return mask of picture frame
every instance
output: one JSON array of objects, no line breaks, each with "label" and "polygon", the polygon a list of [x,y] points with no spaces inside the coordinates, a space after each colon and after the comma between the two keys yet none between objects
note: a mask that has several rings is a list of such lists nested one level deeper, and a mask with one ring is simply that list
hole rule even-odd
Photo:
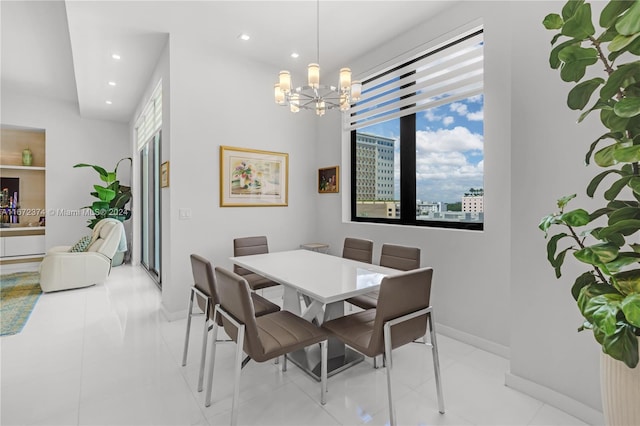
[{"label": "picture frame", "polygon": [[318,171],[318,193],[339,193],[339,166],[336,165],[331,167],[321,168]]},{"label": "picture frame", "polygon": [[162,163],[160,169],[160,184],[162,188],[167,187],[169,187],[169,161],[165,161],[167,162]]},{"label": "picture frame", "polygon": [[288,154],[284,153],[226,146],[220,146],[220,207],[288,206]]}]

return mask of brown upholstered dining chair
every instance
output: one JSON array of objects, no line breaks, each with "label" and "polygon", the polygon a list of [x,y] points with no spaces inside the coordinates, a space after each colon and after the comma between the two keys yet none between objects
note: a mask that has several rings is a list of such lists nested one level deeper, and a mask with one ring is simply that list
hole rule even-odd
[{"label": "brown upholstered dining chair", "polygon": [[[267,239],[266,236],[256,236],[252,237],[235,238],[233,242],[234,246],[234,257],[249,255],[260,254],[265,254],[269,252]],[[234,265],[234,272],[239,275],[243,276],[247,281],[252,291],[278,285],[277,283],[237,265]]]},{"label": "brown upholstered dining chair", "polygon": [[382,354],[386,362],[390,424],[395,426],[396,422],[392,393],[392,350],[411,342],[425,335],[428,323],[430,334],[439,412],[444,414],[444,409],[433,309],[430,303],[430,294],[433,269],[429,268],[421,268],[386,277],[382,279],[377,308],[359,312],[325,322],[322,326],[346,344],[367,356],[374,357]]},{"label": "brown upholstered dining chair", "polygon": [[[384,244],[381,250],[381,254],[379,264],[382,266],[405,271],[416,269],[420,267],[420,248],[389,244]],[[376,308],[378,299],[379,291],[373,291],[363,295],[355,296],[346,300],[350,304],[354,305],[366,310]]]},{"label": "brown upholstered dining chair", "polygon": [[[321,404],[326,404],[327,358],[327,332],[320,328],[288,311],[281,311],[258,317],[255,316],[248,283],[242,276],[217,266],[215,272],[220,304],[214,307],[213,335],[206,403],[210,407],[215,359],[216,336],[218,328],[218,318],[222,321],[226,333],[237,343],[234,388],[231,418],[231,425],[237,424],[239,390],[241,369],[246,362],[242,358],[243,351],[252,359],[258,362],[264,362],[303,348],[320,343],[321,347]],[[286,371],[286,357],[284,357],[283,371]]]},{"label": "brown upholstered dining chair", "polygon": [[[214,315],[214,306],[219,303],[218,292],[212,265],[208,260],[201,256],[192,253],[190,257],[194,284],[191,289],[189,303],[182,366],[186,366],[190,333],[191,319],[195,315],[193,311],[194,300],[195,298],[200,309],[204,314],[204,324],[202,350],[199,375],[198,391],[202,391],[208,334],[212,327],[210,323]],[[252,292],[251,298],[254,308],[255,315],[260,316],[279,311],[280,307],[266,299]]]},{"label": "brown upholstered dining chair", "polygon": [[371,264],[372,263],[373,247],[373,241],[364,239],[360,239],[348,237],[344,239],[342,257],[348,259],[359,261]]}]

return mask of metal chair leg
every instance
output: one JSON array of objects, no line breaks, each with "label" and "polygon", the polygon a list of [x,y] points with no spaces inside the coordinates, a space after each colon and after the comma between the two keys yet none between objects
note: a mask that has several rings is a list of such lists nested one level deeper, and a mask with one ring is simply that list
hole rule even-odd
[{"label": "metal chair leg", "polygon": [[186,331],[184,347],[182,363],[182,366],[186,366],[188,349],[191,322],[193,306],[194,294],[195,294],[192,287],[190,293],[190,297],[188,311]]},{"label": "metal chair leg", "polygon": [[328,347],[328,341],[327,340],[320,342],[321,348],[321,405],[326,405],[327,381],[327,369]]},{"label": "metal chair leg", "polygon": [[211,345],[209,376],[206,395],[205,404],[207,408],[211,405],[212,387],[215,360],[216,346],[218,327],[217,320],[218,314],[218,310],[217,305],[214,309],[213,324],[213,333]]},{"label": "metal chair leg", "polygon": [[396,424],[395,408],[393,403],[392,388],[391,369],[392,371],[392,356],[391,327],[388,323],[384,325],[383,333],[384,335],[384,347],[385,351],[384,356],[384,360],[386,364],[387,381],[389,406],[390,426],[395,426]]},{"label": "metal chair leg", "polygon": [[204,376],[205,365],[207,345],[208,333],[209,329],[208,325],[209,311],[210,307],[207,299],[206,303],[204,315],[204,324],[202,344],[201,358],[199,375],[198,388],[197,387],[198,392],[201,392],[203,388]]},{"label": "metal chair leg", "polygon": [[437,347],[436,334],[434,322],[433,311],[428,315],[429,321],[430,336],[432,348],[432,355],[434,367],[435,380],[438,399],[438,407],[441,414],[445,414],[445,409],[444,404],[441,378],[438,351]]},{"label": "metal chair leg", "polygon": [[240,379],[242,362],[243,358],[243,347],[245,330],[245,326],[244,324],[239,327],[238,332],[237,344],[236,357],[235,376],[234,391],[232,405],[231,422],[231,426],[237,425],[238,410],[237,408],[239,396]]},{"label": "metal chair leg", "polygon": [[285,353],[283,356],[282,369],[282,371],[285,372],[287,371],[287,356]]}]

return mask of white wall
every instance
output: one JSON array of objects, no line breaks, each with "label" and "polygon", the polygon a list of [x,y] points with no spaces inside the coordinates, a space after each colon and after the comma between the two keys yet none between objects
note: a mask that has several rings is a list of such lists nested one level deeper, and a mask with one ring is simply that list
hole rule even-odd
[{"label": "white wall", "polygon": [[[510,18],[513,26],[511,56],[512,78],[512,149],[511,166],[512,184],[511,225],[512,256],[511,279],[511,375],[509,379],[535,391],[535,385],[541,385],[572,398],[600,411],[599,371],[598,356],[600,350],[591,332],[576,333],[583,320],[569,291],[575,277],[584,271],[568,255],[562,279],[557,280],[546,258],[546,240],[536,226],[542,217],[556,210],[556,199],[576,192],[579,196],[572,204],[591,210],[601,206],[589,201],[584,193],[587,183],[600,171],[595,165],[584,167],[584,157],[590,143],[606,131],[598,121],[598,114],[594,114],[580,125],[576,123],[579,114],[566,106],[566,95],[573,85],[562,81],[557,70],[552,70],[548,64],[552,31],[545,30],[541,23],[545,14],[560,11],[564,3],[526,2],[517,6]],[[591,421],[597,421],[597,413],[584,408],[584,415]]]},{"label": "white wall", "polygon": [[[2,124],[46,129],[46,206],[49,211],[46,220],[46,249],[58,245],[71,245],[82,236],[90,234],[90,230],[86,227],[89,217],[72,216],[61,214],[59,210],[75,210],[91,204],[94,199],[90,194],[93,190],[92,185],[101,182],[96,172],[90,168],[72,169],[73,165],[79,163],[96,164],[112,170],[119,159],[130,155],[129,142],[126,124],[80,118],[77,104],[13,92],[10,88],[2,87]],[[128,167],[122,167],[122,175],[119,168],[119,174],[128,182]]]},{"label": "white wall", "polygon": [[[272,103],[273,80],[279,71],[214,50],[185,25],[170,35],[170,112],[171,120],[169,158],[162,159],[171,161],[171,185],[162,195],[170,194],[170,210],[163,220],[169,222],[169,231],[170,247],[163,243],[163,267],[167,273],[163,278],[163,306],[169,318],[184,315],[188,297],[188,290],[192,283],[189,254],[198,253],[212,260],[217,265],[232,268],[228,258],[233,255],[232,240],[237,237],[266,234],[272,251],[297,248],[300,244],[313,240],[316,235],[316,208],[313,196],[316,190],[315,129],[313,116],[294,115]],[[289,207],[219,207],[219,150],[222,145],[289,153]],[[179,208],[191,208],[191,220],[179,220]]]},{"label": "white wall", "polygon": [[[557,281],[546,259],[545,239],[537,227],[541,217],[554,210],[556,198],[575,192],[582,193],[594,170],[585,170],[583,159],[588,143],[604,132],[592,124],[575,125],[577,115],[564,105],[569,88],[548,65],[551,34],[540,24],[546,13],[559,12],[565,2],[463,2],[349,64],[356,73],[376,69],[385,61],[477,19],[482,19],[485,30],[485,181],[486,212],[484,232],[476,232],[349,222],[349,136],[338,129],[340,118],[330,117],[331,125],[318,125],[317,167],[342,164],[341,195],[318,195],[319,229],[321,240],[331,243],[333,254],[339,254],[344,236],[369,238],[376,241],[374,259],[378,258],[381,245],[387,241],[422,247],[422,264],[434,267],[433,299],[440,331],[510,358],[511,366],[506,375],[507,384],[537,397],[591,423],[601,423],[599,387],[598,347],[590,334],[575,332],[582,321],[570,293],[571,271],[567,268],[565,280]],[[342,147],[337,147],[334,142],[342,136]]]}]

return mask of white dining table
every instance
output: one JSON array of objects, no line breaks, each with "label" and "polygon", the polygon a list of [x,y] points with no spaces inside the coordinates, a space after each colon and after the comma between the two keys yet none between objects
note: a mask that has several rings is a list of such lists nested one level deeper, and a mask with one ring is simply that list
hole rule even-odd
[{"label": "white dining table", "polygon": [[[400,273],[401,271],[394,269],[352,260],[313,251],[301,249],[263,254],[231,257],[231,262],[283,285],[283,308],[310,321],[321,323],[344,315],[344,301],[351,297],[377,290],[383,277]],[[328,376],[333,375],[363,360],[363,356],[347,347],[336,338],[330,338],[328,348]],[[310,347],[288,355],[287,358],[317,380],[320,380],[320,354],[318,348]],[[305,302],[301,305],[301,295]]]}]

